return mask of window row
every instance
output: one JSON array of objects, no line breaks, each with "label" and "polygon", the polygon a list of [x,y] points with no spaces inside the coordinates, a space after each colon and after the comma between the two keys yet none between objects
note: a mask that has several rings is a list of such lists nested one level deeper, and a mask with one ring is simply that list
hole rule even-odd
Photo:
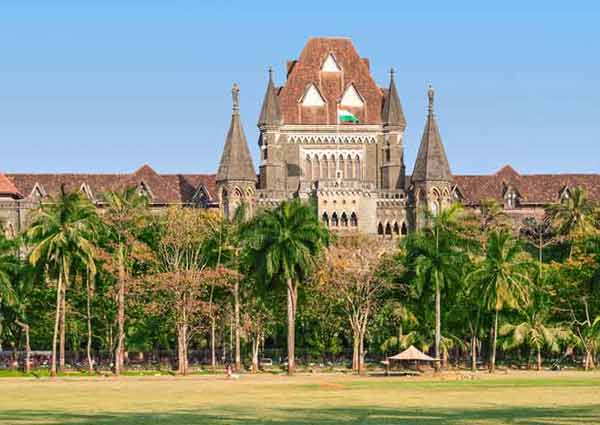
[{"label": "window row", "polygon": [[324,212],[322,216],[322,220],[324,224],[328,227],[334,227],[332,228],[343,227],[345,228],[350,227],[358,227],[358,220],[357,215],[353,212],[348,216],[344,211],[339,217],[337,212],[333,212],[330,217],[327,212]]},{"label": "window row", "polygon": [[328,157],[324,155],[320,157],[316,155],[312,157],[307,154],[304,164],[304,175],[307,180],[312,181],[323,179],[355,179],[360,180],[362,177],[362,166],[360,157],[358,155],[354,156],[348,155],[344,157],[343,155],[336,156],[332,155]]},{"label": "window row", "polygon": [[405,221],[400,226],[397,222],[384,224],[380,222],[378,225],[378,234],[381,235],[390,235],[388,236],[394,235],[398,236],[400,235],[404,236],[407,235],[408,231]]}]

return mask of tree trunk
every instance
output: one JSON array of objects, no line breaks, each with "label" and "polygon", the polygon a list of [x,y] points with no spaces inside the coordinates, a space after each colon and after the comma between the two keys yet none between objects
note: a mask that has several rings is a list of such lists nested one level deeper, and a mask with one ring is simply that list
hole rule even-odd
[{"label": "tree trunk", "polygon": [[118,264],[118,293],[117,302],[118,306],[117,317],[118,328],[117,343],[115,354],[115,360],[114,371],[115,375],[119,376],[123,370],[124,364],[124,342],[125,336],[124,332],[125,310],[125,272],[123,247],[119,245]]},{"label": "tree trunk", "polygon": [[257,334],[252,340],[252,373],[257,373],[259,369],[259,360],[258,358],[260,342],[259,339],[259,335]]},{"label": "tree trunk", "polygon": [[436,372],[440,372],[440,356],[441,334],[441,290],[438,277],[436,272],[435,301],[436,316],[435,339],[435,368]]},{"label": "tree trunk", "polygon": [[87,306],[87,331],[88,335],[87,342],[87,350],[88,369],[90,374],[93,374],[94,368],[92,356],[91,352],[92,344],[92,330],[91,307],[91,299],[92,293],[91,295],[90,275],[87,278],[86,290],[87,288],[87,298],[86,302]]},{"label": "tree trunk", "polygon": [[216,369],[216,346],[215,348],[216,343],[215,339],[216,325],[216,321],[214,315],[214,313],[211,313],[211,329],[210,333],[211,345],[211,364],[213,371],[213,373]]},{"label": "tree trunk", "polygon": [[59,370],[64,372],[65,366],[65,348],[66,326],[66,283],[67,285],[66,278],[62,287],[60,317],[59,357]]},{"label": "tree trunk", "polygon": [[537,370],[540,371],[542,370],[542,360],[541,351],[541,347],[537,347]]},{"label": "tree trunk", "polygon": [[471,342],[471,370],[476,373],[477,367],[477,347],[476,337],[472,335]]},{"label": "tree trunk", "polygon": [[296,312],[297,290],[294,286],[291,279],[288,279],[287,284],[288,306],[287,304],[288,324],[287,346],[288,354],[288,375],[291,376],[295,373],[295,318]]},{"label": "tree trunk", "polygon": [[353,353],[352,368],[354,372],[358,373],[359,371],[359,338],[359,332],[355,330],[353,332]]},{"label": "tree trunk", "polygon": [[51,369],[50,373],[52,377],[56,377],[57,373],[56,350],[58,335],[59,331],[60,315],[61,304],[62,290],[62,268],[60,268],[58,280],[57,284],[56,299],[56,303],[55,322],[52,342]]},{"label": "tree trunk", "polygon": [[234,287],[234,317],[235,339],[235,370],[240,372],[241,368],[241,364],[240,341],[240,312],[239,289],[239,280],[236,280]]},{"label": "tree trunk", "polygon": [[495,370],[496,352],[497,341],[498,319],[499,313],[496,309],[494,321],[492,329],[492,342],[491,346],[490,359],[489,372],[494,374]]},{"label": "tree trunk", "polygon": [[26,344],[25,342],[26,355],[24,369],[25,373],[28,374],[30,373],[30,365],[31,351],[30,344],[29,329],[29,325],[18,320],[15,320],[16,324],[22,328],[25,334]]},{"label": "tree trunk", "polygon": [[358,373],[359,375],[363,375],[365,374],[364,361],[365,356],[364,347],[364,334],[365,336],[364,330],[361,330],[359,337],[359,350],[358,363],[359,361],[358,368]]}]

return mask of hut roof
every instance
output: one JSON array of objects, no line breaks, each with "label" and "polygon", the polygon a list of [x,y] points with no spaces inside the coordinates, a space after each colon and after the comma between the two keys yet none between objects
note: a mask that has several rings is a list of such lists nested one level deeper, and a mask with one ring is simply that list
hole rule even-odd
[{"label": "hut roof", "polygon": [[435,359],[425,354],[413,346],[411,346],[402,352],[388,358],[390,360],[405,360],[409,361],[413,360],[428,361],[435,361]]}]

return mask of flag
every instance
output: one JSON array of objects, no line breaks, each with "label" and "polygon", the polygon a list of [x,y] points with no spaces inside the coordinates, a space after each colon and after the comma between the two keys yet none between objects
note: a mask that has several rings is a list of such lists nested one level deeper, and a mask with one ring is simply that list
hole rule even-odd
[{"label": "flag", "polygon": [[358,118],[349,111],[344,109],[339,109],[338,112],[338,118],[339,122],[344,123],[357,123],[359,122]]}]

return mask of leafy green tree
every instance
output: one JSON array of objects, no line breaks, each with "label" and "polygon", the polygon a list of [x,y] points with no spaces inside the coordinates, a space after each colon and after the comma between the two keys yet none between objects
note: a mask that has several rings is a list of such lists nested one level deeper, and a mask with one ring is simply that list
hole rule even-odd
[{"label": "leafy green tree", "polygon": [[[46,269],[53,271],[57,275],[55,321],[52,345],[52,354],[51,375],[56,377],[56,347],[61,315],[64,330],[65,301],[66,289],[70,285],[72,264],[77,261],[85,265],[90,270],[95,270],[95,262],[97,230],[100,222],[94,205],[79,193],[73,192],[68,194],[62,186],[59,196],[50,202],[42,204],[34,216],[32,224],[27,233],[28,239],[33,246],[29,256],[29,261],[34,265],[41,265]],[[61,365],[64,365],[64,347],[61,347]]]},{"label": "leafy green tree", "polygon": [[117,344],[115,350],[115,356],[114,371],[116,375],[120,374],[123,368],[125,345],[125,305],[126,285],[130,274],[132,263],[132,253],[139,244],[140,228],[147,222],[148,214],[148,198],[139,194],[135,187],[129,187],[119,191],[109,191],[104,194],[107,205],[107,211],[103,217],[110,232],[112,244],[112,251],[116,260],[118,275],[117,316]]},{"label": "leafy green tree", "polygon": [[494,313],[494,317],[491,335],[490,360],[489,369],[491,374],[495,369],[496,351],[498,331],[499,314],[506,307],[518,309],[528,302],[529,298],[528,286],[530,282],[529,273],[530,265],[529,260],[523,250],[519,241],[514,239],[508,231],[502,230],[491,233],[484,259],[477,265],[475,270],[469,274],[468,279],[472,284],[472,290],[485,309]]},{"label": "leafy green tree", "polygon": [[258,277],[270,282],[285,285],[287,296],[287,319],[288,374],[293,375],[295,368],[295,324],[298,296],[298,287],[307,277],[313,268],[316,256],[320,254],[329,240],[328,230],[322,226],[312,205],[296,199],[289,201],[284,201],[278,207],[261,212],[252,222],[250,256],[253,260],[253,268]]},{"label": "leafy green tree", "polygon": [[433,290],[435,297],[435,345],[436,369],[440,368],[442,328],[442,311],[441,306],[442,290],[460,281],[462,274],[463,265],[466,260],[465,249],[470,245],[468,240],[464,238],[462,232],[463,226],[462,219],[463,207],[458,204],[455,204],[436,215],[426,214],[428,225],[422,230],[406,238],[404,247],[406,254],[416,273],[416,281],[420,290],[427,288]]}]

